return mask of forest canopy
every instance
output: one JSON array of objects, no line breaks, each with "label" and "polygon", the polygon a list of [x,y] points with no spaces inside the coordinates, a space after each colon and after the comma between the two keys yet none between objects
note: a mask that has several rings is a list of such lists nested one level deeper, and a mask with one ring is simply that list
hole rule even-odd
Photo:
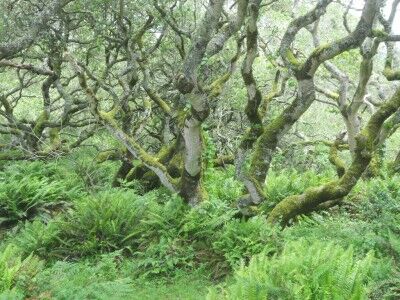
[{"label": "forest canopy", "polygon": [[[399,274],[400,243],[399,202],[400,176],[400,33],[399,0],[336,0],[94,0],[0,0],[0,239],[0,295],[37,299],[108,299],[109,291],[80,294],[82,290],[66,294],[55,289],[56,281],[42,286],[30,282],[18,287],[21,280],[13,270],[34,269],[39,282],[53,278],[42,270],[56,273],[61,261],[74,261],[88,273],[94,272],[85,259],[101,256],[99,264],[111,264],[116,277],[111,285],[121,292],[130,285],[117,281],[122,274],[115,262],[117,257],[138,262],[133,268],[146,278],[213,264],[211,277],[220,279],[234,273],[232,285],[209,289],[209,299],[355,299],[400,297],[400,281],[390,281]],[[344,230],[347,225],[359,234],[367,232],[373,242],[351,241],[349,233],[332,236],[335,226]],[[313,270],[315,263],[325,279],[298,279]],[[348,267],[328,265],[331,260],[348,262]],[[378,256],[380,272],[368,270]],[[343,279],[333,272],[339,268],[347,269]],[[349,277],[354,278],[349,289],[344,288]],[[20,261],[11,263],[12,256],[19,256]],[[330,242],[322,242],[323,231]],[[296,256],[303,256],[303,260],[296,264]],[[280,273],[284,279],[270,279]]]}]

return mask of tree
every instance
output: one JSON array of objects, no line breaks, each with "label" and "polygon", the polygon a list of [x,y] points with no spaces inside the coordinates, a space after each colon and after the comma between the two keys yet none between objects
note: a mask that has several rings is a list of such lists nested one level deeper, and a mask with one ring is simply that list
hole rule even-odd
[{"label": "tree", "polygon": [[[235,164],[237,178],[243,185],[243,195],[238,201],[238,207],[242,214],[251,213],[249,207],[270,201],[265,193],[268,174],[280,149],[288,150],[291,145],[312,145],[321,141],[312,139],[318,132],[317,127],[301,133],[301,122],[317,103],[339,115],[337,125],[322,143],[330,148],[329,158],[339,177],[330,183],[284,199],[271,210],[267,220],[286,223],[295,216],[338,203],[348,194],[367,169],[372,172],[383,155],[383,147],[399,127],[399,90],[391,97],[381,96],[383,83],[391,90],[398,79],[395,44],[400,38],[391,31],[399,0],[393,1],[388,18],[381,14],[381,0],[366,0],[360,15],[352,14],[351,3],[344,5],[329,0],[289,2],[284,1],[241,0],[233,2],[221,0],[187,1],[108,1],[57,0],[45,2],[39,0],[15,6],[13,1],[4,1],[4,27],[11,32],[0,43],[0,65],[3,82],[0,94],[0,129],[2,144],[1,160],[50,158],[68,154],[78,147],[96,145],[98,163],[116,159],[121,164],[114,178],[114,185],[119,186],[121,181],[140,180],[146,191],[162,186],[179,195],[192,207],[208,198],[203,182],[206,168]],[[326,111],[314,112],[314,117],[327,127]],[[348,150],[351,163],[347,164],[342,153]],[[104,140],[104,146],[89,142],[96,139]],[[343,15],[343,24],[338,23],[338,12]],[[382,57],[381,45],[385,45],[386,55]]]}]

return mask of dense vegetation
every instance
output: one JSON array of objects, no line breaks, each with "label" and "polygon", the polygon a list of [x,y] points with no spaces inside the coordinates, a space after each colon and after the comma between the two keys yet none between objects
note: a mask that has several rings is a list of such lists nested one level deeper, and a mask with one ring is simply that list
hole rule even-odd
[{"label": "dense vegetation", "polygon": [[264,0],[152,0],[95,0],[0,0],[0,299],[343,299],[400,299],[400,138],[398,130],[400,126],[400,59],[397,11],[400,1]]}]

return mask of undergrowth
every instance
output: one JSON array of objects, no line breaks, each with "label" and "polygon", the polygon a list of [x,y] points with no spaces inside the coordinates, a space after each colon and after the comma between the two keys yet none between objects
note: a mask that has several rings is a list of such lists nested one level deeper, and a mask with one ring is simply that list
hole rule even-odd
[{"label": "undergrowth", "polygon": [[345,249],[332,243],[315,242],[311,244],[303,240],[288,242],[280,254],[270,257],[264,253],[254,256],[248,265],[243,265],[234,273],[234,283],[225,288],[220,292],[211,290],[208,299],[246,299],[250,300],[273,299],[297,299],[301,300],[308,299],[366,299],[368,288],[370,271],[373,260],[373,253],[368,253],[363,259],[356,259],[352,247]]},{"label": "undergrowth", "polygon": [[21,220],[31,219],[39,215],[43,217],[48,217],[83,195],[82,187],[74,179],[62,173],[62,170],[58,169],[55,164],[46,165],[38,162],[28,164],[18,164],[7,166],[4,170],[0,172],[0,226],[7,226],[12,225]]},{"label": "undergrowth", "polygon": [[[291,226],[284,229],[270,226],[263,214],[247,219],[238,217],[234,204],[243,189],[233,178],[233,169],[212,172],[211,168],[206,175],[209,199],[195,208],[189,208],[178,196],[161,189],[141,195],[131,188],[112,188],[101,178],[91,181],[95,184],[86,187],[74,165],[36,163],[7,165],[1,172],[0,192],[3,238],[0,242],[0,299],[146,299],[146,294],[157,300],[157,290],[164,291],[164,299],[168,299],[168,293],[182,299],[204,299],[210,286],[209,299],[398,299],[400,295],[399,266],[400,256],[400,180],[399,176],[378,178],[359,183],[352,193],[340,206],[327,211],[300,217]],[[328,180],[328,176],[285,171],[281,174],[272,173],[268,179],[270,184],[266,191],[272,202]],[[188,274],[194,274],[203,280],[191,285]],[[187,293],[188,285],[198,289],[198,294]],[[267,213],[270,207],[266,204],[260,212]],[[148,286],[142,291],[138,286]],[[159,283],[159,290],[153,287]]]}]

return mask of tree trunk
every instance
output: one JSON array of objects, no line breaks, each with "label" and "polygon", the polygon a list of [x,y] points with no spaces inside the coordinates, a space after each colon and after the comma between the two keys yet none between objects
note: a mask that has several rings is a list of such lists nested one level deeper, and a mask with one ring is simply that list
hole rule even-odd
[{"label": "tree trunk", "polygon": [[377,138],[385,121],[400,108],[400,88],[396,92],[389,101],[382,105],[377,112],[372,115],[367,125],[356,137],[356,146],[352,163],[345,173],[340,179],[318,187],[306,190],[303,194],[290,196],[281,201],[271,212],[268,217],[268,221],[272,223],[280,222],[285,224],[294,217],[300,214],[307,213],[316,209],[319,205],[328,201],[339,199],[347,195],[353,188],[368,166],[370,162],[377,145]]},{"label": "tree trunk", "polygon": [[190,205],[194,206],[201,202],[206,196],[205,192],[202,186],[202,169],[203,164],[202,161],[203,145],[202,130],[201,126],[203,122],[207,117],[209,113],[208,101],[206,95],[202,94],[192,94],[191,101],[192,106],[191,113],[186,117],[182,134],[185,146],[184,151],[184,166],[181,178],[180,194]]}]

